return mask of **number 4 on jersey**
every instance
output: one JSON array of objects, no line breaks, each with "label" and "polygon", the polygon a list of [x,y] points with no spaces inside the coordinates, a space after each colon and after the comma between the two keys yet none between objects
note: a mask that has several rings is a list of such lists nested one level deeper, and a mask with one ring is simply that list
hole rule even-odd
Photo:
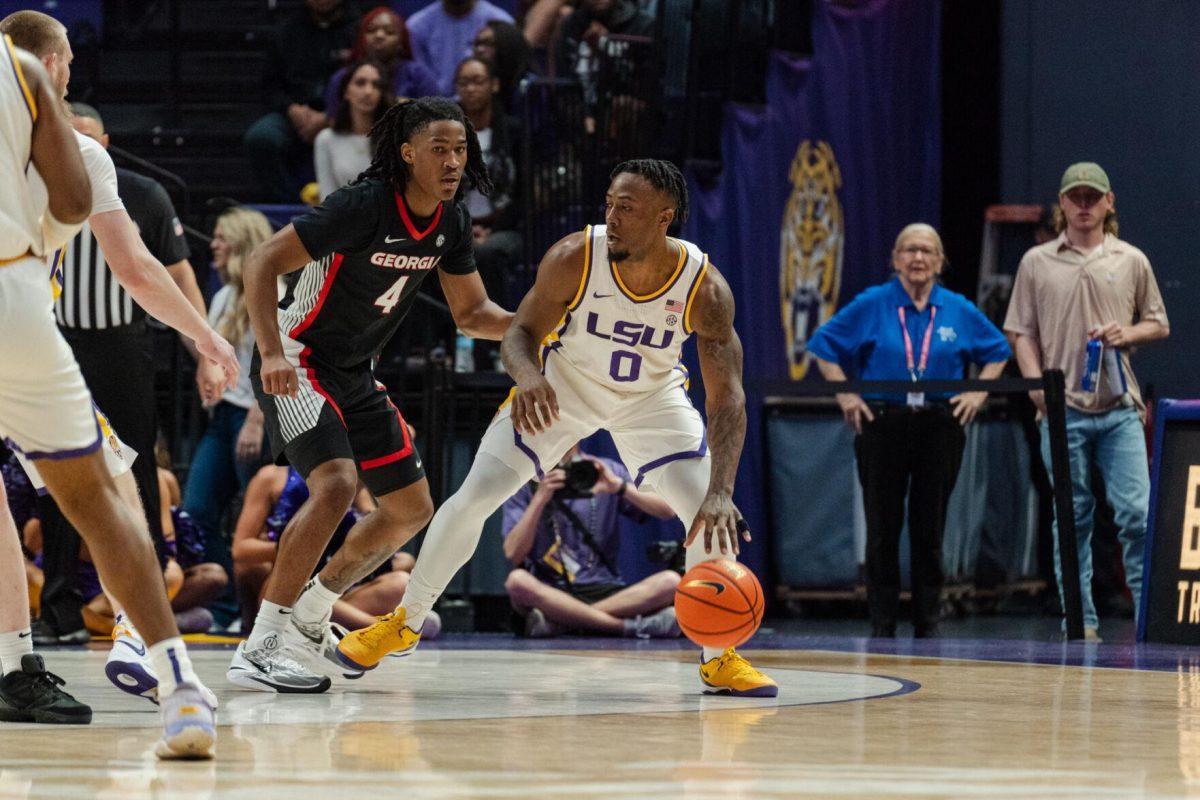
[{"label": "number 4 on jersey", "polygon": [[390,314],[393,309],[400,299],[405,285],[410,276],[406,275],[401,277],[384,293],[373,304],[383,309],[383,314]]}]

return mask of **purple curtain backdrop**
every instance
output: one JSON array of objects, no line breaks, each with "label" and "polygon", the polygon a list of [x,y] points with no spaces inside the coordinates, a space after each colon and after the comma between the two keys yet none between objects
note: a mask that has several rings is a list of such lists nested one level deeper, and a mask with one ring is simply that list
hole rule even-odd
[{"label": "purple curtain backdrop", "polygon": [[854,9],[816,3],[813,28],[814,56],[807,60],[774,52],[768,69],[765,107],[728,106],[723,119],[723,170],[710,186],[689,175],[692,212],[682,234],[705,249],[730,284],[738,305],[736,325],[744,346],[749,423],[735,500],[758,536],[742,557],[764,580],[771,523],[767,520],[761,380],[813,379],[817,370],[808,368],[803,345],[811,331],[864,288],[882,282],[891,273],[890,252],[896,233],[909,222],[926,221],[937,226],[940,212],[940,3],[935,0],[876,0]]}]

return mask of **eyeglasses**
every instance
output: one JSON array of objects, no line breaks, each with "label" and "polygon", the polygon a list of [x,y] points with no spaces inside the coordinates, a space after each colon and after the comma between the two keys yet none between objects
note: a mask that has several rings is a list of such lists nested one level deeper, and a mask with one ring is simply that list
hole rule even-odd
[{"label": "eyeglasses", "polygon": [[899,253],[911,257],[919,254],[927,257],[931,257],[938,254],[936,250],[931,248],[919,246],[910,245],[903,248],[899,249]]},{"label": "eyeglasses", "polygon": [[491,79],[485,76],[473,78],[465,77],[456,79],[455,86],[459,88],[480,87],[488,85],[490,83]]}]

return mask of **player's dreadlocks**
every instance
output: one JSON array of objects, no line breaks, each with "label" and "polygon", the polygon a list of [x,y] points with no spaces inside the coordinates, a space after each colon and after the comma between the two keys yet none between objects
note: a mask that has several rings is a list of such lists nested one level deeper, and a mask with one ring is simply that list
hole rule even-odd
[{"label": "player's dreadlocks", "polygon": [[639,175],[644,178],[655,188],[664,193],[674,202],[676,209],[675,221],[680,224],[686,221],[689,210],[686,181],[678,167],[670,161],[654,159],[637,159],[623,162],[614,169],[610,176],[610,181],[616,178],[619,174],[628,173]]},{"label": "player's dreadlocks", "polygon": [[[447,120],[460,122],[466,130],[467,146],[467,161],[464,171],[465,179],[484,196],[490,195],[493,187],[475,131],[459,106],[449,100],[433,97],[403,101],[391,107],[370,131],[371,146],[374,153],[370,166],[356,180],[377,178],[394,186],[397,191],[403,192],[409,177],[409,169],[400,152],[401,145],[436,121]],[[465,180],[459,187],[455,199],[460,200],[464,194]]]}]

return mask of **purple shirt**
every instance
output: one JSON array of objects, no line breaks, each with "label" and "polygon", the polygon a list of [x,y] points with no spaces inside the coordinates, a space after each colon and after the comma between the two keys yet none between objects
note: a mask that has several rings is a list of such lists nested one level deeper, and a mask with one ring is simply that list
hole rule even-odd
[{"label": "purple shirt", "polygon": [[444,10],[440,0],[436,0],[408,18],[407,22],[414,58],[428,68],[434,77],[439,94],[448,97],[454,96],[454,73],[459,63],[470,53],[475,36],[486,23],[495,20],[514,23],[512,16],[502,9],[485,0],[478,0],[471,12],[460,18],[450,17]]},{"label": "purple shirt", "polygon": [[[414,60],[401,60],[394,69],[391,85],[392,93],[398,98],[414,98],[439,94],[437,82],[431,72],[421,63]],[[342,100],[338,97],[339,85],[348,67],[342,67],[334,73],[329,82],[325,94],[325,113],[332,120],[336,115]]]},{"label": "purple shirt", "polygon": [[[540,577],[557,576],[559,582],[577,585],[622,584],[621,576],[610,571],[568,518],[551,503],[546,506],[538,523],[533,545],[525,561],[535,565],[533,572]],[[617,567],[619,548],[619,514],[641,519],[644,515],[625,498],[609,493],[586,498],[562,500],[588,529],[609,563]],[[527,484],[503,505],[502,536],[506,538],[525,512],[534,494],[533,486]],[[600,459],[620,478],[630,481],[629,473],[623,465],[610,459]]]}]

